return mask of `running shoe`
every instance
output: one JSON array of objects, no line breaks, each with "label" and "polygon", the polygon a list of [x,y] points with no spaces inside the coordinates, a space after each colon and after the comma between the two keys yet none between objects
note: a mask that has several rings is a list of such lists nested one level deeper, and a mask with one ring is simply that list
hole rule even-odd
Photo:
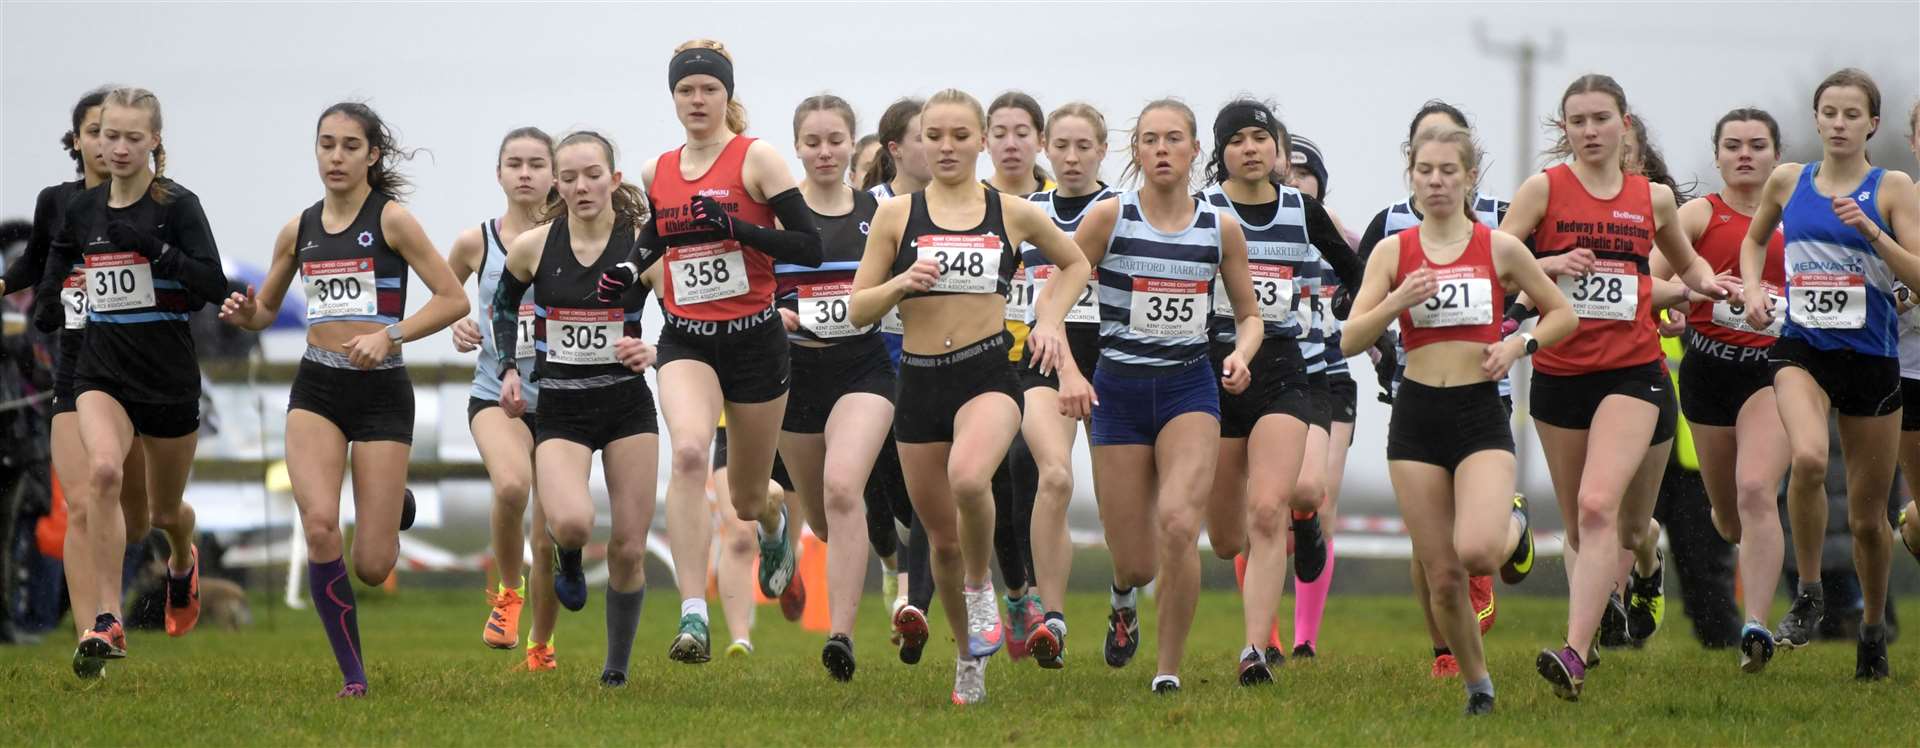
[{"label": "running shoe", "polygon": [[1263,650],[1263,655],[1270,670],[1275,670],[1285,665],[1287,658],[1285,654],[1279,646],[1270,645]]},{"label": "running shoe", "polygon": [[1310,642],[1300,644],[1294,647],[1292,651],[1292,657],[1304,664],[1312,662],[1317,655],[1314,645]]},{"label": "running shoe", "polygon": [[1131,608],[1118,608],[1110,610],[1109,623],[1103,649],[1104,657],[1109,666],[1115,668],[1124,668],[1134,656],[1138,649],[1139,625],[1136,609]]},{"label": "running shoe", "polygon": [[1033,627],[1026,641],[1026,648],[1041,668],[1048,669],[1060,669],[1064,667],[1064,641],[1066,630],[1063,621],[1055,619],[1045,619],[1038,625]]},{"label": "running shoe", "polygon": [[1915,548],[1907,542],[1904,530],[1909,514],[1915,510],[1916,504],[1911,502],[1902,508],[1894,525],[1894,535],[1900,540],[1903,547],[1914,557],[1916,561],[1920,561],[1920,549]]},{"label": "running shoe", "polygon": [[1325,568],[1328,556],[1326,543],[1316,514],[1310,514],[1303,517],[1295,512],[1291,522],[1291,530],[1296,580],[1302,583],[1311,583],[1317,580]]},{"label": "running shoe", "polygon": [[91,679],[100,677],[107,661],[126,657],[124,629],[112,614],[102,613],[97,616],[93,628],[83,634],[73,655],[72,666],[75,675],[83,679]]},{"label": "running shoe", "polygon": [[1480,633],[1484,635],[1493,628],[1497,615],[1496,601],[1493,581],[1490,576],[1469,576],[1469,599],[1475,613]]},{"label": "running shoe", "polygon": [[524,601],[517,589],[501,587],[498,593],[487,593],[491,609],[488,620],[483,629],[483,642],[490,648],[508,650],[515,648],[518,643],[518,621]]},{"label": "running shoe", "polygon": [[337,693],[336,698],[343,699],[366,697],[368,689],[365,683],[348,683]]},{"label": "running shoe", "polygon": [[951,696],[953,704],[963,706],[982,702],[986,697],[984,674],[987,663],[986,658],[956,658],[955,683]]},{"label": "running shoe", "polygon": [[1664,574],[1664,557],[1657,552],[1657,567],[1651,575],[1644,577],[1640,576],[1636,569],[1630,570],[1629,597],[1627,616],[1627,627],[1629,638],[1633,646],[1640,647],[1657,631],[1663,620],[1664,606],[1663,578]]},{"label": "running shoe", "polygon": [[1597,643],[1591,643],[1584,658],[1584,664],[1586,669],[1590,671],[1597,668],[1601,661],[1599,650]]},{"label": "running shoe", "polygon": [[1518,585],[1531,573],[1535,556],[1534,541],[1531,531],[1529,505],[1527,498],[1523,494],[1515,493],[1512,514],[1519,519],[1521,526],[1520,541],[1514,552],[1501,568],[1500,573],[1503,582],[1509,585]]},{"label": "running shoe", "polygon": [[798,622],[804,613],[807,595],[803,577],[794,576],[784,591],[779,597],[779,607],[784,618],[791,622]]},{"label": "running shoe", "polygon": [[1774,636],[1776,644],[1792,649],[1806,646],[1814,641],[1817,627],[1824,618],[1824,596],[1816,588],[1799,592],[1786,615],[1781,621]]},{"label": "running shoe", "polygon": [[1000,650],[1007,639],[1004,626],[995,607],[996,592],[989,582],[977,590],[964,591],[968,628],[967,648],[970,656],[979,659],[988,657]]},{"label": "running shoe", "polygon": [[923,612],[909,603],[900,607],[894,612],[893,625],[900,638],[899,657],[902,663],[909,665],[917,664],[921,660],[925,646],[930,636],[930,631],[928,623]]},{"label": "running shoe", "polygon": [[1750,619],[1743,628],[1740,639],[1740,668],[1744,673],[1755,674],[1763,671],[1774,654],[1775,644],[1772,634],[1761,624]]},{"label": "running shoe", "polygon": [[842,682],[850,682],[855,674],[856,666],[852,645],[849,637],[843,634],[836,634],[829,637],[822,651],[822,662],[832,679]]},{"label": "running shoe", "polygon": [[200,572],[197,547],[190,545],[191,568],[186,579],[177,579],[169,568],[165,575],[165,587],[166,595],[164,615],[166,633],[171,637],[183,636],[192,630],[197,623],[201,611],[199,590]]},{"label": "running shoe", "polygon": [[726,655],[731,658],[744,657],[752,655],[754,650],[753,646],[750,641],[742,640],[736,640],[730,644],[726,651]]},{"label": "running shoe", "polygon": [[1626,607],[1618,591],[1610,594],[1606,607],[1603,611],[1598,632],[1597,642],[1600,647],[1614,648],[1626,646],[1632,641],[1628,634],[1628,620]]},{"label": "running shoe", "polygon": [[1460,673],[1458,662],[1454,655],[1449,653],[1439,655],[1434,658],[1429,676],[1435,679],[1444,679],[1458,677]]},{"label": "running shoe", "polygon": [[588,590],[583,567],[583,549],[567,549],[556,546],[554,553],[554,579],[553,584],[556,598],[560,604],[568,610],[576,612],[584,608],[588,598]]},{"label": "running shoe", "polygon": [[760,551],[758,580],[761,593],[768,598],[781,598],[794,577],[795,556],[785,530],[788,519],[787,508],[783,505],[780,511],[782,532],[770,537],[764,533],[764,528],[756,527],[756,532],[760,533],[759,546]]},{"label": "running shoe", "polygon": [[1244,652],[1238,666],[1238,681],[1241,686],[1246,687],[1272,683],[1273,679],[1271,671],[1260,652],[1250,646]]},{"label": "running shoe", "polygon": [[1855,679],[1865,681],[1885,680],[1891,676],[1886,641],[1883,636],[1874,641],[1861,640],[1857,643]]},{"label": "running shoe", "polygon": [[1491,694],[1471,693],[1463,713],[1467,716],[1481,716],[1490,714],[1494,711],[1495,697]]},{"label": "running shoe", "polygon": [[1008,636],[1007,647],[1011,659],[1017,661],[1027,657],[1027,639],[1031,633],[1032,621],[1029,611],[1032,599],[1029,595],[1018,598],[1009,598],[1005,600],[1006,612],[1003,624]]},{"label": "running shoe", "polygon": [[1181,682],[1177,676],[1165,675],[1157,675],[1152,681],[1150,685],[1152,692],[1158,695],[1175,695],[1181,690]]},{"label": "running shoe", "polygon": [[621,688],[625,686],[627,681],[626,674],[618,671],[608,670],[604,670],[600,677],[600,684],[606,688]]},{"label": "running shoe", "polygon": [[531,641],[523,665],[523,669],[529,672],[537,672],[552,671],[557,669],[555,651],[551,643],[536,643]]},{"label": "running shoe", "polygon": [[1550,649],[1542,650],[1536,658],[1536,670],[1551,685],[1556,696],[1566,701],[1578,701],[1585,675],[1585,667],[1580,655],[1570,647],[1564,646],[1557,650]]},{"label": "running shoe", "polygon": [[689,664],[704,663],[710,661],[710,650],[708,622],[700,616],[690,613],[681,616],[678,634],[670,645],[669,656],[672,660]]},{"label": "running shoe", "polygon": [[883,567],[881,584],[882,588],[882,600],[896,601],[904,600],[904,596],[900,594],[898,578],[898,574]]},{"label": "running shoe", "polygon": [[414,495],[410,488],[403,490],[403,498],[400,521],[398,529],[402,531],[410,530],[415,523],[417,512],[417,503]]}]

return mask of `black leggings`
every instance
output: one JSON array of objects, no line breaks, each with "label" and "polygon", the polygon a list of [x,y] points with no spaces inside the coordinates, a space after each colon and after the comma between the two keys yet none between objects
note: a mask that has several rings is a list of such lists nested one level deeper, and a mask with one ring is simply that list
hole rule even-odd
[{"label": "black leggings", "polygon": [[1038,468],[1022,435],[1016,434],[1007,456],[996,471],[992,485],[995,504],[995,552],[1003,577],[1005,590],[1009,591],[1026,587],[1034,581],[1031,551],[1031,519],[1037,488]]},{"label": "black leggings", "polygon": [[870,542],[876,553],[882,556],[896,556],[902,547],[895,522],[910,528],[904,555],[896,560],[909,577],[908,602],[924,612],[928,610],[934,591],[930,560],[930,545],[923,529],[915,516],[905,482],[895,442],[890,434],[877,456],[865,493]]}]

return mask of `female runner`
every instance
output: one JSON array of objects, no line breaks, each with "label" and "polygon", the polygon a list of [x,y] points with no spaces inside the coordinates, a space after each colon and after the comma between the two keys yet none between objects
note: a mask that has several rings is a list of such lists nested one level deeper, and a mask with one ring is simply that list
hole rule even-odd
[{"label": "female runner", "polygon": [[977,100],[955,89],[931,96],[923,113],[922,129],[935,179],[924,191],[881,204],[854,285],[852,323],[874,325],[889,307],[900,305],[906,329],[897,401],[907,407],[895,412],[895,436],[915,511],[932,544],[934,572],[957,648],[953,702],[966,705],[985,699],[984,659],[1000,649],[1005,638],[987,565],[994,527],[990,477],[1020,425],[1020,402],[1012,364],[1007,360],[1004,307],[1019,245],[1033,242],[1058,266],[1059,283],[1039,300],[1038,323],[1029,337],[1037,367],[1062,372],[1062,409],[1078,417],[1090,406],[1091,389],[1069,361],[1062,326],[1067,309],[1086,281],[1087,260],[1036,205],[978,184],[973,171],[989,124]]},{"label": "female runner", "polygon": [[[1780,331],[1778,326],[1753,330],[1736,302],[1694,303],[1686,316],[1685,355],[1679,371],[1679,403],[1691,430],[1715,524],[1721,536],[1737,548],[1743,607],[1748,618],[1740,637],[1742,671],[1759,673],[1771,658],[1775,647],[1768,623],[1781,569],[1784,545],[1777,505],[1779,484],[1787,472],[1789,455],[1766,357]],[[1717,122],[1712,140],[1718,170],[1725,184],[1721,191],[1682,205],[1677,214],[1685,234],[1716,273],[1738,273],[1739,245],[1760,202],[1762,188],[1779,160],[1779,128],[1772,116],[1763,110],[1743,108],[1730,111]],[[1768,242],[1762,284],[1770,298],[1780,298],[1785,286],[1782,237],[1777,232]],[[1655,278],[1672,275],[1662,257],[1651,262]]]},{"label": "female runner", "polygon": [[[1388,444],[1389,475],[1422,566],[1438,623],[1465,676],[1468,716],[1492,713],[1495,694],[1466,587],[1467,573],[1490,574],[1504,561],[1515,467],[1508,413],[1494,384],[1517,359],[1565,338],[1578,325],[1569,306],[1520,241],[1476,222],[1470,212],[1480,155],[1467,130],[1444,125],[1416,133],[1410,145],[1409,176],[1424,216],[1419,226],[1383,240],[1373,253],[1346,329],[1345,352],[1366,350],[1394,317],[1402,323],[1408,365],[1392,415]],[[1493,286],[1527,292],[1542,312],[1535,334],[1501,335],[1504,295]]]},{"label": "female runner", "polygon": [[[1041,540],[1030,548],[1037,598],[1028,598],[1027,611],[1044,613],[1040,624],[1030,626],[1026,641],[1027,649],[1042,668],[1064,668],[1066,589],[1073,553],[1067,520],[1074,484],[1072,450],[1078,423],[1058,414],[1059,377],[1039,373],[1027,355],[1018,368],[1025,397],[1022,431],[1038,471],[1031,525],[1031,536]],[[1085,218],[1088,207],[1117,194],[1099,179],[1101,163],[1106,153],[1108,130],[1102,113],[1085,103],[1073,102],[1056,109],[1048,116],[1043,136],[1049,161],[1057,171],[1058,187],[1029,198],[1040,205],[1057,227],[1071,236]],[[1075,367],[1084,377],[1094,371],[1099,355],[1099,307],[1096,287],[1090,284],[1077,298],[1065,319],[1065,331]],[[1022,245],[1025,280],[1034,294],[1040,294],[1057,270],[1036,246]],[[1035,319],[1030,308],[1025,321],[1030,325]]]},{"label": "female runner", "polygon": [[[581,554],[595,523],[589,484],[593,451],[601,451],[612,517],[606,611],[607,653],[601,676],[603,686],[623,687],[644,595],[647,539],[655,504],[658,440],[653,397],[642,374],[653,357],[653,348],[641,341],[640,323],[648,289],[630,287],[620,299],[599,302],[596,287],[603,272],[632,255],[639,226],[645,222],[643,196],[616,171],[612,144],[593,131],[580,131],[561,139],[554,151],[558,185],[565,215],[555,205],[543,217],[550,221],[523,233],[511,244],[491,307],[491,325],[496,341],[516,335],[519,303],[532,291],[536,361],[533,376],[542,387],[543,408],[537,426],[535,453],[539,497],[554,543],[554,595],[561,605],[578,612],[588,598]],[[496,370],[503,372],[498,403],[506,416],[518,417],[527,407],[513,351],[496,351]]]},{"label": "female runner", "polygon": [[[524,603],[531,600],[534,614],[525,666],[530,672],[554,668],[552,637],[558,608],[552,594],[553,538],[546,528],[544,513],[535,501],[531,540],[535,563],[529,571],[530,581],[522,577],[527,534],[521,529],[534,479],[533,459],[538,387],[529,380],[522,387],[527,411],[519,418],[509,418],[499,405],[501,372],[494,369],[500,350],[492,334],[492,302],[503,271],[508,248],[518,236],[537,225],[551,200],[556,200],[552,137],[536,127],[520,127],[506,134],[497,153],[496,178],[507,198],[507,212],[459,235],[449,254],[449,265],[459,283],[478,273],[477,288],[485,324],[465,316],[450,328],[457,352],[480,351],[468,404],[469,425],[494,491],[491,532],[493,556],[501,582],[487,594],[492,609],[483,630],[483,642],[496,649],[513,649],[518,643],[520,614]],[[514,306],[517,320],[512,355],[524,381],[531,373],[535,361],[533,300],[529,295]]]},{"label": "female runner", "polygon": [[[144,534],[147,521],[166,532],[169,542],[166,624],[169,635],[182,636],[198,622],[198,564],[194,546],[195,514],[183,498],[198,440],[200,379],[193,341],[188,329],[188,313],[227,292],[216,245],[197,196],[167,177],[160,100],[144,88],[117,88],[107,94],[101,104],[99,145],[111,177],[68,201],[46,274],[65,277],[67,268],[80,268],[85,291],[86,329],[73,370],[73,398],[89,476],[87,488],[77,494],[88,502],[90,548],[79,561],[91,577],[93,610],[76,610],[76,619],[92,615],[92,628],[83,634],[74,658],[74,671],[83,678],[97,676],[107,660],[127,656],[120,619],[122,561],[130,527]],[[146,491],[125,490],[129,456],[143,450]]]},{"label": "female runner", "polygon": [[1572,562],[1569,619],[1563,648],[1541,650],[1535,666],[1562,699],[1577,700],[1585,677],[1585,658],[1621,568],[1623,547],[1653,566],[1651,519],[1656,484],[1672,444],[1672,420],[1661,415],[1673,402],[1652,318],[1657,298],[1666,307],[1680,301],[1679,294],[1657,293],[1646,264],[1656,245],[1690,288],[1712,298],[1726,298],[1730,284],[1715,280],[1710,265],[1699,260],[1679,225],[1671,189],[1623,171],[1620,150],[1629,112],[1623,90],[1608,76],[1593,74],[1576,79],[1563,94],[1560,119],[1563,141],[1554,151],[1571,159],[1524,182],[1499,230],[1520,238],[1532,237],[1543,268],[1554,277],[1580,317],[1578,333],[1565,344],[1535,358],[1532,411],[1563,516],[1571,519],[1567,545],[1580,551]]},{"label": "female runner", "polygon": [[800,189],[822,238],[823,261],[817,268],[776,264],[781,312],[792,346],[793,386],[781,432],[780,452],[815,535],[827,542],[830,633],[821,658],[831,678],[847,682],[856,671],[851,637],[869,561],[864,498],[876,457],[892,427],[894,374],[876,328],[853,326],[847,317],[852,285],[878,203],[870,193],[848,186],[846,169],[857,127],[852,107],[837,96],[819,95],[803,100],[794,113],[794,146],[806,173]]},{"label": "female runner", "polygon": [[[221,306],[220,319],[246,329],[263,330],[273,322],[297,270],[305,280],[309,342],[290,392],[286,431],[286,460],[309,551],[309,591],[344,679],[340,697],[359,697],[367,691],[354,597],[348,575],[339,516],[342,480],[351,460],[356,532],[353,547],[353,572],[364,584],[379,585],[392,571],[398,557],[406,477],[414,424],[413,387],[400,352],[403,343],[436,333],[465,315],[471,306],[447,264],[411,214],[399,201],[409,184],[393,167],[410,154],[400,149],[380,116],[364,105],[346,101],[323,110],[316,127],[315,157],[327,194],[284,226],[275,242],[272,262],[259,292],[232,293]],[[409,269],[427,285],[433,296],[416,314],[403,319]]]},{"label": "female runner", "polygon": [[1740,273],[1749,325],[1761,330],[1772,323],[1774,312],[1762,281],[1766,246],[1775,228],[1784,224],[1787,311],[1780,338],[1768,352],[1778,407],[1791,454],[1787,505],[1801,587],[1775,635],[1776,643],[1795,649],[1809,643],[1825,608],[1818,573],[1826,525],[1827,425],[1828,411],[1837,409],[1855,566],[1865,603],[1856,656],[1855,679],[1878,680],[1889,677],[1885,618],[1890,550],[1886,503],[1897,458],[1902,404],[1892,282],[1920,287],[1920,257],[1900,237],[1920,237],[1920,210],[1910,176],[1870,165],[1865,146],[1878,127],[1881,97],[1876,84],[1862,71],[1848,67],[1829,76],[1815,89],[1813,107],[1823,158],[1810,164],[1783,163],[1769,176],[1742,248]]},{"label": "female runner", "polygon": [[733,61],[720,42],[702,39],[679,44],[668,66],[668,84],[687,143],[648,162],[640,177],[651,205],[647,229],[637,243],[635,260],[612,267],[602,284],[609,302],[636,280],[644,262],[665,261],[660,302],[665,320],[658,344],[658,379],[662,391],[674,394],[661,402],[672,446],[667,502],[669,535],[682,602],[679,631],[669,651],[674,660],[696,664],[710,659],[706,589],[713,527],[705,498],[714,432],[723,410],[727,421],[731,502],[739,518],[760,523],[759,585],[767,598],[781,597],[793,577],[794,559],[784,503],[771,502],[767,491],[789,387],[789,357],[785,331],[773,304],[775,262],[813,267],[821,263],[821,246],[806,203],[775,147],[745,135],[746,111],[735,95]]}]

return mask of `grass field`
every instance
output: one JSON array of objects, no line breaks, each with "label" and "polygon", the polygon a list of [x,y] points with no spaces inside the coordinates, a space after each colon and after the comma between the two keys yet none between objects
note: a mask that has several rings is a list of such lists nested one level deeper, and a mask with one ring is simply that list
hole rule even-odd
[{"label": "grass field", "polygon": [[1909,646],[1893,649],[1894,679],[1871,686],[1852,681],[1853,647],[1833,643],[1781,655],[1760,677],[1739,674],[1734,653],[1696,647],[1673,599],[1666,627],[1644,651],[1608,651],[1578,705],[1558,701],[1531,669],[1535,651],[1560,640],[1563,600],[1506,595],[1489,641],[1499,702],[1492,718],[1464,719],[1459,681],[1434,681],[1416,607],[1404,597],[1333,597],[1317,663],[1283,667],[1274,686],[1243,690],[1232,677],[1240,630],[1239,600],[1224,591],[1204,595],[1189,651],[1184,693],[1162,698],[1147,692],[1154,658],[1151,603],[1142,616],[1145,642],[1131,667],[1111,670],[1099,658],[1105,600],[1092,594],[1074,598],[1067,670],[1050,672],[997,655],[988,670],[989,703],[959,710],[946,702],[952,674],[951,648],[932,645],[919,667],[902,666],[887,643],[880,604],[870,598],[856,638],[860,668],[852,684],[832,683],[819,665],[820,636],[786,623],[771,606],[761,608],[756,655],[690,667],[664,657],[677,607],[668,593],[647,604],[628,688],[606,691],[596,683],[604,650],[599,600],[580,614],[562,613],[557,673],[511,672],[523,653],[487,650],[478,639],[486,609],[480,593],[413,588],[393,597],[363,589],[361,622],[372,684],[368,699],[335,701],[339,680],[313,613],[282,610],[243,633],[202,630],[178,641],[150,631],[131,635],[132,658],[111,666],[105,680],[82,684],[68,670],[69,639],[56,635],[39,647],[0,649],[0,743],[15,745],[289,745],[819,744],[842,745],[996,744],[1091,745],[1149,740],[1177,744],[1468,744],[1547,745],[1914,744],[1916,663]]}]

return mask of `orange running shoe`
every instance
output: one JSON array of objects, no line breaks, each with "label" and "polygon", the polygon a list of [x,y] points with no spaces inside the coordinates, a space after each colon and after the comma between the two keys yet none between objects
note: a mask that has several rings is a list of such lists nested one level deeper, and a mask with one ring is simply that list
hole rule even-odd
[{"label": "orange running shoe", "polygon": [[557,669],[554,647],[549,643],[539,643],[530,641],[525,660],[521,668],[529,672],[535,672],[552,671]]},{"label": "orange running shoe", "polygon": [[515,648],[518,643],[518,620],[524,601],[517,589],[501,587],[498,593],[488,593],[487,597],[492,608],[488,620],[483,629],[483,641],[490,648],[508,650]]},{"label": "orange running shoe", "polygon": [[1442,679],[1458,677],[1460,673],[1458,662],[1452,654],[1441,654],[1434,659],[1431,671],[1431,678]]},{"label": "orange running shoe", "polygon": [[1469,580],[1469,597],[1478,622],[1481,634],[1485,635],[1494,625],[1497,613],[1493,581],[1490,576],[1472,576]]},{"label": "orange running shoe", "polygon": [[176,579],[170,568],[165,575],[166,596],[164,616],[166,633],[173,638],[183,636],[195,628],[200,614],[199,583],[199,571],[197,547],[190,546],[192,566],[185,580]]},{"label": "orange running shoe", "polygon": [[102,673],[107,660],[126,658],[124,629],[113,615],[104,613],[97,616],[94,627],[81,636],[73,656],[72,668],[76,676],[85,679],[99,678]]},{"label": "orange running shoe", "polygon": [[778,599],[782,615],[790,622],[796,622],[800,620],[804,612],[806,601],[806,591],[802,575],[793,575],[784,592],[779,595]]}]

